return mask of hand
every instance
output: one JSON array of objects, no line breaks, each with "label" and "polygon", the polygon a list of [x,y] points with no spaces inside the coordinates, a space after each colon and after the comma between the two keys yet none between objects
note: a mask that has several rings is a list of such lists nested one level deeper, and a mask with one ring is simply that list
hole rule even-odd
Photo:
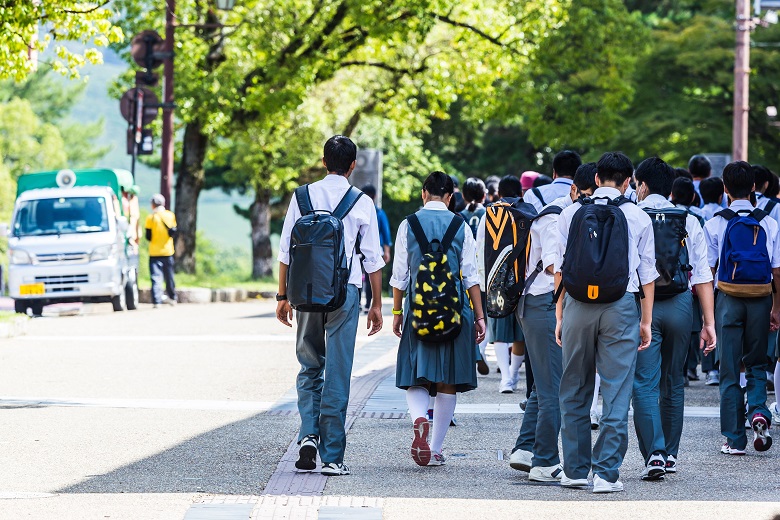
[{"label": "hand", "polygon": [[403,314],[398,315],[393,315],[393,331],[396,336],[400,338],[402,334],[403,320]]},{"label": "hand", "polygon": [[367,329],[370,329],[368,336],[371,336],[381,331],[383,324],[383,319],[381,311],[381,303],[377,306],[372,306],[369,311],[367,318]]},{"label": "hand", "polygon": [[780,329],[780,309],[772,308],[770,315],[770,331],[776,331]]},{"label": "hand", "polygon": [[386,264],[390,262],[390,252],[387,250],[386,250],[383,255],[383,259]]},{"label": "hand", "polygon": [[556,318],[555,336],[556,342],[560,348],[561,346],[562,348],[562,319]]},{"label": "hand", "polygon": [[486,332],[485,318],[479,318],[475,323],[475,335],[476,343],[480,343],[484,340]]},{"label": "hand", "polygon": [[276,315],[278,320],[285,325],[292,328],[292,323],[291,323],[293,316],[292,308],[287,300],[277,302],[277,308]]},{"label": "hand", "polygon": [[652,337],[651,324],[649,323],[640,323],[640,338],[641,342],[638,350],[641,351],[647,349],[650,345]]},{"label": "hand", "polygon": [[700,333],[700,349],[704,352],[704,356],[710,354],[716,347],[716,334],[714,325],[710,324],[711,325],[704,324],[704,325]]}]

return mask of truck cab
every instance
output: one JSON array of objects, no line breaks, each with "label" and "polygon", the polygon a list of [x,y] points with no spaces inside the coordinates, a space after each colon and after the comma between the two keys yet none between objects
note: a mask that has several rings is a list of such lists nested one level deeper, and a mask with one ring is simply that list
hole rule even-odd
[{"label": "truck cab", "polygon": [[128,215],[123,214],[122,191],[127,192],[132,184],[132,176],[124,170],[63,170],[22,175],[19,179],[17,197],[9,232],[9,294],[14,299],[16,312],[26,313],[29,308],[34,316],[40,315],[44,305],[65,302],[111,302],[115,311],[135,310],[138,303],[137,273],[138,267],[137,245],[128,239]]}]

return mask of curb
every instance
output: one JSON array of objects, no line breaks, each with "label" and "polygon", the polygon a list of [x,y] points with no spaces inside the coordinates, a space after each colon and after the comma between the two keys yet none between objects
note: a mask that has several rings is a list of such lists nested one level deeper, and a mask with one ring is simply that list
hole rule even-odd
[{"label": "curb", "polygon": [[[178,303],[212,303],[221,302],[225,303],[242,302],[259,299],[274,299],[275,293],[267,291],[248,291],[243,289],[229,288],[212,289],[204,288],[184,288],[176,290]],[[151,289],[139,289],[139,303],[152,303],[151,296]]]},{"label": "curb", "polygon": [[0,323],[0,339],[5,339],[12,338],[17,336],[26,335],[29,321],[29,317],[23,315],[19,315],[7,322]]}]

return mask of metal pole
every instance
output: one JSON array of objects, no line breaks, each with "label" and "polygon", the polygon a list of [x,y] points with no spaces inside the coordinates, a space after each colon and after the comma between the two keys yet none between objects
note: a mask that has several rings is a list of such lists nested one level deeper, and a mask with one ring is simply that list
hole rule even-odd
[{"label": "metal pole", "polygon": [[750,51],[750,34],[752,23],[749,0],[736,0],[737,21],[736,28],[736,45],[734,78],[733,142],[732,153],[734,161],[748,161],[748,131],[749,97]]},{"label": "metal pole", "polygon": [[164,61],[163,84],[163,118],[161,164],[161,176],[160,193],[164,196],[166,207],[171,209],[171,192],[173,176],[174,157],[173,128],[174,78],[174,60],[173,56],[174,44],[174,34],[175,0],[166,0],[165,51],[168,55]]}]

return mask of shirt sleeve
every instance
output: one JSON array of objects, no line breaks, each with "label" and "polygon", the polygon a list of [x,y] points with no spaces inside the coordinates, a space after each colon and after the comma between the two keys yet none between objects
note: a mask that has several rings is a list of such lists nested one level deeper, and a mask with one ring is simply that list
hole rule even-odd
[{"label": "shirt sleeve", "polygon": [[481,217],[478,225],[476,237],[475,251],[477,267],[477,274],[481,291],[485,292],[487,287],[486,283],[485,262],[485,225],[486,214]]},{"label": "shirt sleeve", "polygon": [[541,244],[541,259],[545,270],[550,266],[554,267],[560,264],[559,256],[560,252],[559,238],[557,228],[557,220],[556,215],[546,215],[537,221],[539,226],[539,233]]},{"label": "shirt sleeve", "polygon": [[153,217],[152,215],[148,215],[146,218],[145,223],[145,229],[151,229],[152,227],[152,223]]},{"label": "shirt sleeve", "polygon": [[365,198],[363,205],[370,204],[370,208],[366,208],[366,213],[368,216],[368,222],[361,224],[357,232],[361,238],[360,249],[363,256],[362,264],[366,273],[371,274],[383,268],[385,264],[383,257],[383,251],[380,243],[377,213],[372,202]]},{"label": "shirt sleeve", "polygon": [[464,287],[468,289],[474,286],[480,285],[480,277],[478,273],[476,250],[476,242],[468,225],[464,224],[464,242],[461,254],[461,274],[463,281]]},{"label": "shirt sleeve", "polygon": [[567,243],[569,231],[569,224],[571,216],[571,212],[569,209],[575,206],[571,206],[564,210],[559,216],[557,222],[557,228],[555,232],[558,244],[559,250],[558,262],[554,266],[554,272],[557,273],[561,272],[561,267],[564,260],[565,251]]},{"label": "shirt sleeve", "polygon": [[408,225],[406,220],[403,220],[399,226],[395,242],[395,247],[393,259],[393,265],[391,278],[389,283],[391,287],[404,291],[408,288],[410,273],[408,262],[408,256],[407,233]]},{"label": "shirt sleeve", "polygon": [[541,212],[544,207],[538,197],[534,194],[532,190],[527,190],[523,195],[523,201],[532,205],[536,208],[537,212]]},{"label": "shirt sleeve", "polygon": [[289,252],[291,235],[292,228],[300,216],[300,211],[295,196],[293,196],[288,207],[280,237],[278,261],[289,266],[290,260],[290,256]]},{"label": "shirt sleeve", "polygon": [[707,247],[703,230],[697,218],[690,215],[687,218],[687,223],[686,227],[689,236],[686,240],[688,246],[688,250],[690,263],[693,268],[691,275],[690,283],[693,285],[712,282],[713,278],[707,256]]},{"label": "shirt sleeve", "polygon": [[707,251],[707,260],[710,268],[715,268],[717,264],[719,255],[719,246],[718,242],[719,238],[718,233],[718,229],[720,222],[720,217],[714,217],[705,224],[704,231],[705,242]]},{"label": "shirt sleeve", "polygon": [[770,260],[772,268],[776,268],[780,267],[780,238],[778,235],[778,224],[774,222],[775,226],[770,226],[770,236],[773,237],[772,249],[773,250],[769,252],[771,256]]},{"label": "shirt sleeve", "polygon": [[659,276],[656,267],[656,263],[654,233],[651,219],[642,211],[642,218],[637,220],[642,224],[637,236],[638,240],[637,242],[640,262],[637,270],[641,285],[647,284],[656,280]]}]

